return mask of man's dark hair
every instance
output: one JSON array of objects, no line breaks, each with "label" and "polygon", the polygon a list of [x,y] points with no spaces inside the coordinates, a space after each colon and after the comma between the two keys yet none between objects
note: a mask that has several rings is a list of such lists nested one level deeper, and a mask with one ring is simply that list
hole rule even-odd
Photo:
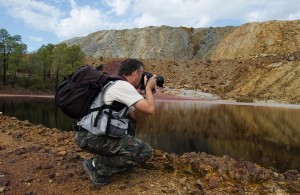
[{"label": "man's dark hair", "polygon": [[140,61],[135,59],[129,59],[131,58],[124,60],[121,64],[120,70],[119,71],[119,75],[123,75],[128,76],[133,72],[139,69],[145,65]]}]

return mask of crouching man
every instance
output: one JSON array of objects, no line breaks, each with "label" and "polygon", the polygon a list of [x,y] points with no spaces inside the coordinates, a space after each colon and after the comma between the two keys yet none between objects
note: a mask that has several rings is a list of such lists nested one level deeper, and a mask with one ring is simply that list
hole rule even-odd
[{"label": "crouching man", "polygon": [[110,176],[114,174],[131,171],[133,168],[146,161],[152,156],[152,149],[147,143],[135,137],[129,131],[132,127],[132,121],[135,120],[135,109],[147,114],[154,114],[155,109],[153,93],[156,83],[156,74],[147,81],[145,99],[137,90],[141,82],[143,73],[143,63],[134,59],[127,59],[122,62],[119,73],[125,80],[119,80],[108,83],[95,99],[91,106],[91,110],[98,108],[102,106],[101,110],[91,112],[80,120],[75,127],[76,133],[76,143],[85,151],[95,154],[93,158],[83,161],[83,167],[86,172],[95,185],[101,186],[110,183]]}]

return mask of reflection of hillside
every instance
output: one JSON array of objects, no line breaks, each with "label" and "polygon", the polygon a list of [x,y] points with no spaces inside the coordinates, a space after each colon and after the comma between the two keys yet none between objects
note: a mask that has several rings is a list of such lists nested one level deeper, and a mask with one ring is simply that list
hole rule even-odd
[{"label": "reflection of hillside", "polygon": [[170,152],[182,153],[192,151],[202,151],[213,154],[220,155],[226,154],[236,158],[258,162],[267,166],[272,166],[280,168],[288,167],[292,167],[296,169],[300,161],[299,157],[300,145],[300,132],[299,130],[300,122],[295,119],[300,114],[300,110],[290,109],[244,106],[228,105],[221,105],[186,103],[159,103],[157,107],[156,115],[148,118],[144,118],[139,126],[138,136],[148,141],[155,147],[159,147],[164,150]]},{"label": "reflection of hillside", "polygon": [[217,137],[221,139],[248,140],[259,142],[273,143],[283,145],[287,145],[293,147],[300,147],[300,128],[299,130],[300,123],[297,119],[300,113],[300,111],[295,109],[272,108],[264,107],[241,106],[231,105],[214,105],[185,103],[181,104],[177,103],[159,103],[157,106],[158,109],[156,115],[145,119],[141,125],[141,128],[147,130],[147,132],[152,131],[156,134],[165,133],[177,133],[180,135],[193,137],[199,135],[210,137]]},{"label": "reflection of hillside", "polygon": [[233,117],[235,121],[240,119],[239,123],[243,125],[244,131],[247,137],[257,139],[261,142],[273,143],[283,145],[295,147],[299,147],[300,145],[299,139],[300,137],[299,125],[300,123],[297,119],[300,113],[300,110],[291,110],[280,108],[251,107],[241,107],[235,106],[230,109]]}]

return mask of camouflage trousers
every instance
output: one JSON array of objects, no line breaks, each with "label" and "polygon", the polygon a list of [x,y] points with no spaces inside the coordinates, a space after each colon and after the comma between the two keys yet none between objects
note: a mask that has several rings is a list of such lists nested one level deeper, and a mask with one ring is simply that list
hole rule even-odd
[{"label": "camouflage trousers", "polygon": [[108,176],[117,173],[125,172],[130,170],[142,163],[148,160],[152,155],[152,149],[148,144],[141,140],[135,137],[128,134],[123,137],[119,138],[115,138],[102,136],[93,135],[87,131],[82,131],[80,132],[76,132],[75,140],[78,146],[79,146],[84,150],[95,155],[93,159],[95,163],[96,168],[99,175]]}]

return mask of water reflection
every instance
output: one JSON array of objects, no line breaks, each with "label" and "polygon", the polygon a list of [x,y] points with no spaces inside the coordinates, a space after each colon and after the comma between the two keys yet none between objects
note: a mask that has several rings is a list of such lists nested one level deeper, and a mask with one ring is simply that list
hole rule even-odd
[{"label": "water reflection", "polygon": [[193,151],[203,151],[208,153],[222,156],[224,154],[238,159],[242,159],[260,163],[266,166],[271,166],[281,170],[292,169],[300,170],[300,122],[298,119],[300,115],[300,110],[292,109],[262,107],[231,105],[218,104],[186,103],[157,103],[159,109],[155,116],[148,117],[148,119],[141,115],[142,121],[139,125],[140,133],[140,137],[168,152],[181,153]]},{"label": "water reflection", "polygon": [[23,98],[17,97],[0,97],[0,112],[2,112],[8,116],[14,116],[21,120],[27,120],[35,124],[42,124],[48,127],[53,128],[57,128],[63,130],[71,130],[72,126],[73,120],[69,118],[61,112],[61,110],[56,108],[53,98],[43,98],[21,97]]},{"label": "water reflection", "polygon": [[[137,136],[147,141],[155,148],[159,148],[165,151],[180,154],[193,151],[202,152],[221,156],[226,155],[239,159],[247,160],[261,164],[267,167],[271,166],[283,171],[289,169],[296,169],[300,172],[300,122],[298,119],[300,115],[300,109],[274,108],[247,106],[216,104],[211,104],[200,102],[187,102],[177,103],[157,102],[157,108],[156,115],[150,116],[139,115],[141,121],[138,125]],[[27,120],[37,124],[43,124],[49,127],[56,127],[63,130],[70,130],[74,121],[64,115],[60,110],[55,108],[53,99],[21,98],[5,98],[0,98],[0,109],[5,115],[14,116],[22,120]]]}]

